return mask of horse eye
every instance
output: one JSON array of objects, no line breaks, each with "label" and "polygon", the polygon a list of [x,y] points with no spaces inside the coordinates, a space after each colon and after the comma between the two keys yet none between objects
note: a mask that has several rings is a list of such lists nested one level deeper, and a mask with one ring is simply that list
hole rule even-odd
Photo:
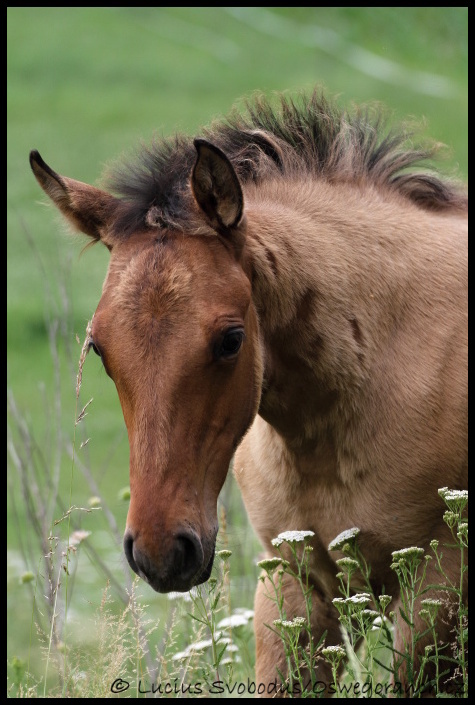
[{"label": "horse eye", "polygon": [[92,348],[95,354],[101,357],[101,354],[95,344],[93,340],[91,339],[88,346],[90,350]]},{"label": "horse eye", "polygon": [[229,358],[235,356],[239,351],[245,337],[244,331],[240,329],[235,329],[227,332],[221,342],[218,352],[218,357],[223,358]]}]

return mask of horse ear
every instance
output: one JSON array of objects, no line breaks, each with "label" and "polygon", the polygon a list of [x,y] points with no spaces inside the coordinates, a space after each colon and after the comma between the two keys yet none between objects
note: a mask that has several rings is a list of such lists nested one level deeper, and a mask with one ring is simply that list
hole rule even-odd
[{"label": "horse ear", "polygon": [[198,204],[214,227],[219,230],[237,227],[242,219],[243,209],[243,195],[240,183],[233,166],[227,157],[218,147],[203,139],[195,139],[194,144],[197,151],[197,159],[191,176],[191,185],[194,196]]},{"label": "horse ear", "polygon": [[79,230],[97,241],[102,239],[110,249],[111,245],[103,240],[108,225],[111,221],[118,204],[118,200],[109,194],[93,186],[57,174],[45,163],[38,152],[35,150],[30,152],[30,164],[33,172],[38,182],[44,191],[72,225]]}]

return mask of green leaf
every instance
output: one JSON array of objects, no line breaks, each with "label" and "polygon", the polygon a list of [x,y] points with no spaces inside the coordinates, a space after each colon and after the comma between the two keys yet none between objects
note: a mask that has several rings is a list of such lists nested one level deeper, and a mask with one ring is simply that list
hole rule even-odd
[{"label": "green leaf", "polygon": [[222,649],[217,658],[217,662],[214,665],[215,668],[218,668],[223,656],[225,651],[226,651],[227,645],[228,644],[225,644]]},{"label": "green leaf", "polygon": [[187,615],[191,618],[202,624],[206,626],[208,626],[207,622],[204,620],[199,618],[191,613],[188,612]]},{"label": "green leaf", "polygon": [[217,606],[221,596],[221,592],[218,592],[215,596],[211,605],[211,611],[213,611],[215,610]]},{"label": "green leaf", "polygon": [[403,610],[401,609],[403,608],[399,608],[399,612],[404,621],[412,628],[415,628],[415,626],[410,620]]}]

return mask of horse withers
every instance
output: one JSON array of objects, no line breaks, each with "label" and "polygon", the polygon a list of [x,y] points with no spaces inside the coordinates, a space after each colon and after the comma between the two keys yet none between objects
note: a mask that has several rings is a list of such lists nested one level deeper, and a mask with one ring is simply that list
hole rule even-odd
[{"label": "horse withers", "polygon": [[[419,163],[432,155],[431,150],[407,147],[405,131],[389,130],[380,114],[370,109],[343,111],[316,90],[310,97],[282,98],[277,108],[260,96],[248,104],[246,115],[235,114],[203,131],[200,139],[159,140],[113,169],[103,190],[55,173],[34,150],[30,156],[31,167],[42,188],[74,227],[110,249],[109,268],[91,326],[90,343],[116,385],[129,437],[131,499],[123,545],[131,568],[159,592],[184,591],[207,580],[212,568],[217,530],[217,499],[234,455],[234,470],[252,525],[268,554],[275,553],[271,540],[284,530],[303,529],[313,532],[309,576],[313,587],[312,631],[316,640],[326,631],[326,644],[341,643],[338,614],[331,600],[338,595],[336,554],[327,550],[332,539],[347,528],[359,527],[359,546],[370,568],[374,594],[383,589],[393,598],[392,609],[400,607],[399,585],[390,567],[392,551],[415,545],[429,551],[429,541],[451,542],[437,488],[467,488],[467,200],[464,190],[433,171],[421,170]],[[256,681],[268,684],[286,670],[282,643],[268,625],[278,616],[260,580],[255,603]],[[446,643],[453,641],[454,613],[449,599],[439,612],[438,635]],[[288,581],[284,607],[289,618],[305,614],[301,592]],[[443,554],[448,577],[456,583],[460,568],[456,551],[446,547]],[[427,567],[427,585],[440,583],[433,560]],[[317,663],[318,679],[331,683],[327,665]],[[404,634],[398,634],[394,647],[402,651]],[[421,639],[416,646],[421,654],[427,642]],[[415,627],[425,630],[418,616]]]}]

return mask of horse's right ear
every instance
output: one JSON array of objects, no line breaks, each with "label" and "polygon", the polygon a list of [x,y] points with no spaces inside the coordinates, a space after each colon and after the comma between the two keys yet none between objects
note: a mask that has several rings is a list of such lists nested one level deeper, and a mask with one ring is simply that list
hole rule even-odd
[{"label": "horse's right ear", "polygon": [[30,164],[37,181],[48,196],[73,226],[95,240],[102,240],[107,247],[111,249],[111,243],[107,243],[107,227],[113,218],[119,202],[115,197],[93,186],[60,175],[53,171],[43,160],[38,151],[34,150],[30,152]]}]

